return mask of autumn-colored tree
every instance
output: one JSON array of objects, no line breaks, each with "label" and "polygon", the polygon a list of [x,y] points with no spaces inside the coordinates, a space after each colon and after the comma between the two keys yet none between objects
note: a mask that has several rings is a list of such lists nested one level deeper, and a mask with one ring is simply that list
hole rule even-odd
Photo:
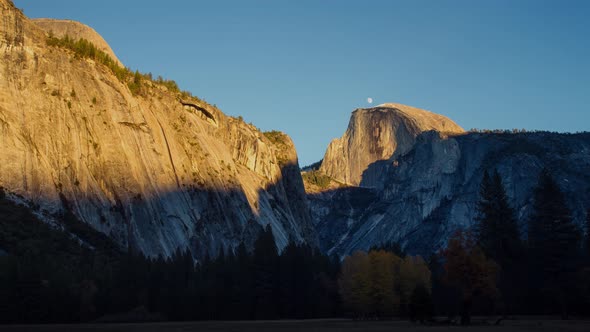
[{"label": "autumn-colored tree", "polygon": [[423,287],[429,295],[431,291],[431,272],[426,262],[419,256],[407,256],[401,261],[399,272],[399,288],[402,310],[403,313],[408,313],[412,295],[417,287]]},{"label": "autumn-colored tree", "polygon": [[496,276],[498,271],[498,267],[496,263],[486,257],[481,249],[476,245],[477,241],[471,232],[458,231],[449,241],[448,246],[442,253],[446,260],[444,265],[446,281],[460,290],[462,297],[462,306],[461,325],[468,325],[470,322],[472,302],[474,297],[478,295],[494,296],[497,292],[496,283]]},{"label": "autumn-colored tree", "polygon": [[[374,316],[379,317],[391,317],[400,313],[408,315],[413,295],[422,314],[430,312],[425,309],[431,301],[424,299],[430,297],[431,287],[431,274],[427,265],[421,257],[406,256],[403,260],[393,253],[383,250],[371,250],[368,254],[363,252],[356,252],[352,256],[346,257],[342,264],[341,273],[338,283],[344,307],[358,317]],[[416,289],[421,287],[418,294],[414,294]],[[426,292],[426,296],[422,293]]]},{"label": "autumn-colored tree", "polygon": [[342,263],[341,274],[338,280],[339,289],[344,307],[356,315],[361,316],[368,314],[370,309],[370,299],[369,292],[370,282],[369,277],[370,263],[368,255],[364,252],[357,251],[351,256],[346,257]]},{"label": "autumn-colored tree", "polygon": [[390,317],[394,315],[398,312],[400,301],[399,294],[396,290],[399,288],[397,284],[399,279],[399,268],[401,261],[399,257],[392,253],[381,250],[378,250],[367,253],[361,252],[357,252],[345,259],[342,265],[341,274],[338,282],[343,304],[348,310],[358,317],[376,316],[377,317]]},{"label": "autumn-colored tree", "polygon": [[369,286],[370,296],[370,301],[372,309],[371,312],[379,317],[392,317],[399,309],[400,299],[395,290],[398,282],[397,273],[398,268],[401,262],[400,258],[390,252],[381,250],[377,251],[370,251],[368,255],[370,264]]}]

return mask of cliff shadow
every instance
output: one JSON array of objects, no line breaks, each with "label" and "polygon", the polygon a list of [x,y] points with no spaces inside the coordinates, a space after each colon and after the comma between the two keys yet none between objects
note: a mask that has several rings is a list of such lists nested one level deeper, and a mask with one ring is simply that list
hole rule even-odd
[{"label": "cliff shadow", "polygon": [[150,257],[164,256],[168,257],[178,250],[189,250],[196,259],[215,257],[221,252],[233,251],[242,241],[250,249],[259,232],[267,225],[271,225],[279,249],[283,247],[290,241],[307,242],[317,246],[317,241],[314,237],[301,178],[296,163],[288,163],[281,167],[282,178],[258,189],[255,200],[249,199],[242,186],[238,184],[229,187],[219,188],[182,184],[177,187],[141,195],[130,193],[125,196],[115,196],[115,202],[107,205],[103,200],[85,195],[59,192],[60,202],[60,212],[50,214],[45,208],[57,203],[53,200],[40,197],[33,201],[9,193],[8,197],[26,207],[45,221],[69,233],[92,246],[95,241],[91,235],[76,224],[89,225],[93,229],[108,236],[120,249],[141,252]]}]

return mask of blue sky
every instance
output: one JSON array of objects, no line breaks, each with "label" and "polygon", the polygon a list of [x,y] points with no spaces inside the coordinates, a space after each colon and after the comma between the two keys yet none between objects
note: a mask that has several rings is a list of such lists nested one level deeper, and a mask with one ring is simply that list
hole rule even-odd
[{"label": "blue sky", "polygon": [[280,129],[294,138],[302,166],[321,159],[330,140],[345,132],[351,111],[359,107],[368,107],[367,98],[372,97],[375,103],[396,102],[423,108],[449,117],[465,128],[518,128],[575,131],[590,130],[590,1],[502,1],[349,1],[327,0],[226,1],[66,0],[15,0],[15,4],[30,17],[66,18],[80,21],[93,27],[106,39],[124,64],[131,68],[176,80],[182,88],[220,107],[227,115],[239,115],[263,130]]}]

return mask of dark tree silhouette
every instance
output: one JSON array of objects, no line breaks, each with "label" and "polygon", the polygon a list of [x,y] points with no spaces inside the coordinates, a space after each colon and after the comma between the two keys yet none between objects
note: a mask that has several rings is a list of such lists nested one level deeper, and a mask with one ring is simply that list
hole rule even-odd
[{"label": "dark tree silhouette", "polygon": [[468,232],[458,231],[450,240],[447,248],[443,251],[443,255],[446,260],[444,265],[445,273],[445,278],[446,282],[460,290],[462,302],[461,325],[469,325],[471,320],[471,313],[474,297],[480,295],[493,296],[497,293],[496,282],[496,276],[498,269],[497,265],[494,261],[487,258],[483,252],[477,245],[473,235]]},{"label": "dark tree silhouette", "polygon": [[413,321],[418,321],[423,323],[427,320],[431,319],[433,315],[433,306],[432,297],[426,286],[422,284],[418,284],[412,293],[410,300],[410,319]]},{"label": "dark tree silhouette", "polygon": [[[231,319],[332,317],[338,314],[338,300],[335,285],[340,264],[304,245],[291,244],[279,256],[270,227],[261,232],[251,253],[243,243],[235,248],[220,250],[216,258],[196,262],[188,250],[179,248],[171,257],[147,258],[133,251],[125,253],[107,238],[78,220],[69,211],[61,216],[62,225],[69,233],[54,229],[38,219],[29,209],[9,201],[0,189],[0,323],[72,323],[97,320],[116,321]],[[288,305],[277,296],[283,294],[289,298]],[[78,238],[73,238],[68,234],[75,234]]]},{"label": "dark tree silhouette", "polygon": [[483,178],[480,191],[480,200],[477,207],[479,214],[478,220],[479,224],[478,244],[487,256],[494,260],[503,267],[514,264],[522,254],[522,246],[518,230],[518,226],[514,217],[514,211],[510,206],[508,199],[501,177],[496,170],[491,178],[486,170]]},{"label": "dark tree silhouette", "polygon": [[586,216],[586,227],[585,246],[586,252],[585,252],[588,265],[590,266],[590,207],[587,211]]},{"label": "dark tree silhouette", "polygon": [[567,206],[565,198],[558,185],[546,168],[540,175],[538,185],[534,193],[534,212],[529,222],[529,244],[532,266],[532,279],[536,281],[546,295],[545,308],[550,307],[550,303],[559,303],[563,319],[568,317],[568,312],[566,296],[568,287],[570,286],[577,267],[580,235],[577,227],[573,224],[570,210]]},{"label": "dark tree silhouette", "polygon": [[267,225],[254,245],[254,253],[253,258],[255,281],[255,286],[256,295],[254,304],[255,316],[256,319],[274,319],[278,317],[277,307],[275,306],[277,294],[277,276],[278,251],[274,239],[270,225]]},{"label": "dark tree silhouette", "polygon": [[480,200],[477,207],[479,213],[478,220],[478,244],[486,256],[494,260],[500,267],[498,285],[501,295],[501,306],[505,314],[515,311],[521,304],[525,280],[525,271],[523,267],[524,249],[520,237],[514,211],[510,205],[501,177],[496,169],[491,178],[486,170],[484,174],[480,190]]}]

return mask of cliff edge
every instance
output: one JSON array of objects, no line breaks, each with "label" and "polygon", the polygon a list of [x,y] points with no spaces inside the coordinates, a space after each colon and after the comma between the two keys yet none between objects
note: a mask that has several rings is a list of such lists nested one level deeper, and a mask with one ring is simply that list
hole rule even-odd
[{"label": "cliff edge", "polygon": [[341,138],[334,139],[327,148],[320,170],[324,174],[338,181],[349,185],[370,187],[379,186],[379,170],[371,170],[370,166],[380,161],[390,161],[408,152],[414,146],[417,136],[423,132],[433,130],[444,133],[457,134],[464,133],[463,129],[447,117],[414,107],[398,104],[388,103],[372,108],[357,109],[353,112],[347,130]]}]

